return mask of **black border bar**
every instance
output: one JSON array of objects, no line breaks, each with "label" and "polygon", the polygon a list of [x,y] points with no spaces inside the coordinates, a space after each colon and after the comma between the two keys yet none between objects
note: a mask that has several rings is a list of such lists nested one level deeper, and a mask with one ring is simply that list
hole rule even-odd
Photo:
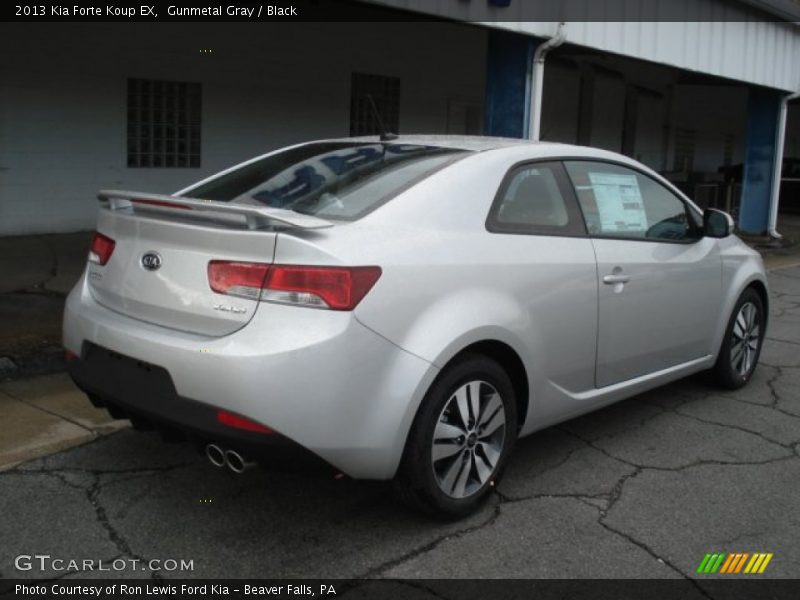
[{"label": "black border bar", "polygon": [[203,600],[210,598],[233,600],[271,599],[284,600],[327,600],[343,598],[362,600],[488,600],[751,600],[796,600],[800,595],[800,579],[767,579],[743,576],[730,576],[705,579],[602,579],[598,580],[532,579],[433,580],[351,579],[238,579],[220,580],[198,579],[81,579],[65,578],[55,581],[0,579],[0,598],[28,599],[33,598],[56,598],[77,600],[101,598],[105,600],[169,598],[184,600]]},{"label": "black border bar", "polygon": [[[800,5],[790,0],[462,0],[440,0],[429,5],[417,0],[384,4],[379,0],[267,0],[259,3],[252,0],[192,2],[177,0],[15,0],[0,7],[0,22],[42,23],[47,22],[358,22],[406,22],[452,20],[467,22],[538,21],[580,21],[584,22],[631,21],[717,22],[750,20],[757,21],[800,21]],[[420,12],[412,9],[424,5],[429,12]]]}]

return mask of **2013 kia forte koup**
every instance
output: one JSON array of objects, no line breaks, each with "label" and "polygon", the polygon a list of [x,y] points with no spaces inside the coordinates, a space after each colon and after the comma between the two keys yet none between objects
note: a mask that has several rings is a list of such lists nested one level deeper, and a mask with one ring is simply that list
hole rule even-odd
[{"label": "2013 kia forte koup", "polygon": [[257,157],[168,196],[122,191],[101,191],[98,224],[84,275],[67,299],[63,333],[72,378],[94,403],[145,428],[153,427],[201,443],[213,463],[240,471],[250,462],[276,460],[281,447],[300,447],[354,478],[393,479],[405,500],[430,511],[461,516],[476,507],[499,478],[516,438],[696,372],[709,370],[723,387],[746,385],[756,368],[767,322],[767,284],[761,257],[732,235],[731,217],[714,209],[703,212],[665,179],[629,158],[599,149],[493,138],[405,136],[394,139],[352,138],[300,144]]}]

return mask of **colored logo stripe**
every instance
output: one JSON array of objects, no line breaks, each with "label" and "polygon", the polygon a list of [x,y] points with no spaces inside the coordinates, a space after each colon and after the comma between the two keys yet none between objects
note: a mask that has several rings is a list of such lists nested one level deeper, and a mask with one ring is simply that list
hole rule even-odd
[{"label": "colored logo stripe", "polygon": [[707,553],[697,570],[698,573],[716,573],[726,555],[725,553],[719,553],[709,554]]},{"label": "colored logo stripe", "polygon": [[749,553],[739,553],[736,555],[736,559],[732,564],[728,572],[731,573],[739,573],[743,567],[746,561],[749,556]]},{"label": "colored logo stripe", "polygon": [[696,573],[710,574],[714,574],[718,572],[721,574],[759,574],[764,572],[767,566],[773,557],[773,553],[732,553],[728,554],[724,553],[707,553],[704,557],[697,569]]},{"label": "colored logo stripe", "polygon": [[743,573],[763,573],[766,567],[773,555],[772,553],[756,553],[752,558],[746,567]]}]

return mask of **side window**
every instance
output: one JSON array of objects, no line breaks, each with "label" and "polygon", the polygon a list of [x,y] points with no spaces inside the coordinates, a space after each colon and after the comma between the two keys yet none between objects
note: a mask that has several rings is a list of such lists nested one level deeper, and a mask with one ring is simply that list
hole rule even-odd
[{"label": "side window", "polygon": [[564,163],[576,191],[589,233],[596,236],[620,237],[636,239],[683,241],[693,240],[699,237],[697,225],[683,201],[663,185],[647,176],[625,167],[605,163],[582,161]]},{"label": "side window", "polygon": [[577,235],[585,233],[583,222],[572,197],[562,192],[568,184],[565,178],[561,165],[557,163],[532,163],[515,168],[504,180],[499,190],[487,222],[490,231],[513,233],[536,233],[554,235]]}]

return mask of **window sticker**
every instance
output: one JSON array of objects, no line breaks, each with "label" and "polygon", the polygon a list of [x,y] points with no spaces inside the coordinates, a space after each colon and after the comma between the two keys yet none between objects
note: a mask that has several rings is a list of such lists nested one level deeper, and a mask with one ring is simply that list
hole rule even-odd
[{"label": "window sticker", "polygon": [[641,194],[636,176],[631,174],[596,173],[590,172],[589,177],[591,181],[600,218],[601,229],[603,233],[614,233],[645,232],[647,228],[647,218]]}]

